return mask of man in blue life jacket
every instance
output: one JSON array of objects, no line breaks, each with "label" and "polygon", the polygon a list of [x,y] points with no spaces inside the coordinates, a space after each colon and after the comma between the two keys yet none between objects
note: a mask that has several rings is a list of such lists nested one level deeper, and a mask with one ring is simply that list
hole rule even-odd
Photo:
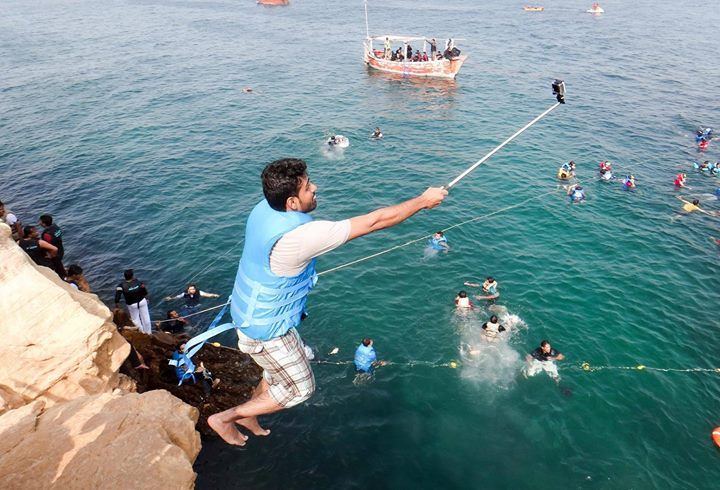
[{"label": "man in blue life jacket", "polygon": [[439,205],[448,193],[443,188],[429,188],[419,196],[399,204],[341,221],[313,221],[309,213],[316,208],[316,185],[310,181],[305,162],[299,159],[284,159],[271,162],[262,172],[263,199],[257,204],[248,217],[244,245],[231,300],[232,321],[236,328],[239,349],[250,355],[265,372],[249,401],[208,418],[208,424],[228,443],[242,446],[248,438],[238,430],[238,424],[259,437],[270,433],[258,424],[257,416],[276,412],[302,403],[312,395],[315,389],[315,380],[297,330],[309,292],[316,282],[315,258],[361,236],[396,225],[423,209],[430,209]]},{"label": "man in blue life jacket", "polygon": [[354,357],[354,363],[358,373],[373,374],[375,364],[377,360],[377,355],[373,345],[373,339],[365,338],[357,348]]}]

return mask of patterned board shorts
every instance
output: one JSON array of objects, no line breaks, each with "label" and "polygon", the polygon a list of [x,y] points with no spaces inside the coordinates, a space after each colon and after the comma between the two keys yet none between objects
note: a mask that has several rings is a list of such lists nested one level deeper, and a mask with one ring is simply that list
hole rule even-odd
[{"label": "patterned board shorts", "polygon": [[263,376],[269,386],[269,395],[281,406],[287,408],[297,405],[308,399],[315,392],[315,379],[304,349],[303,343],[296,329],[292,328],[285,335],[266,341],[252,339],[237,329],[239,350],[251,356],[256,363],[264,370]]}]

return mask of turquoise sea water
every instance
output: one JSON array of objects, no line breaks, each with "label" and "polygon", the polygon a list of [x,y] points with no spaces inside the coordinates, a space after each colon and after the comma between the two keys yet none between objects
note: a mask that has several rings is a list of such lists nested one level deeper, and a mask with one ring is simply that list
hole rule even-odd
[{"label": "turquoise sea water", "polygon": [[[249,1],[5,1],[0,8],[0,196],[26,223],[49,211],[64,229],[68,263],[80,262],[98,295],[109,304],[123,269],[131,267],[148,283],[157,319],[169,305],[160,299],[179,290],[192,276],[206,290],[229,295],[241,249],[245,216],[260,196],[259,172],[268,161],[285,156],[304,157],[319,188],[317,218],[340,219],[412,197],[430,185],[444,184],[554,102],[548,84],[555,76],[567,80],[568,104],[556,110],[460,183],[440,208],[422,213],[395,228],[356,241],[318,261],[321,271],[470,219],[535,199],[448,232],[452,249],[446,256],[426,257],[421,242],[320,278],[301,334],[323,355],[338,346],[336,361],[348,361],[361,337],[374,337],[380,357],[400,363],[461,361],[460,368],[394,365],[379,370],[373,383],[355,386],[350,365],[316,365],[317,393],[307,404],[264,419],[274,434],[237,449],[208,438],[196,464],[199,488],[532,488],[549,485],[587,489],[716,488],[720,472],[710,430],[720,423],[720,375],[704,373],[608,370],[585,373],[578,366],[718,367],[718,249],[707,237],[720,235],[718,220],[700,214],[670,220],[680,205],[671,182],[678,171],[689,171],[687,198],[699,197],[707,209],[720,211],[720,203],[709,197],[720,181],[692,173],[693,130],[700,125],[720,126],[717,53],[720,6],[708,2],[605,1],[603,16],[585,14],[591,2],[547,0],[545,13],[523,13],[522,2],[456,0],[371,2],[371,32],[465,38],[458,43],[469,58],[456,81],[409,81],[368,72],[360,59],[364,25],[362,3],[296,0],[287,8],[262,8]],[[508,344],[487,350],[474,362],[462,360],[460,344],[472,340],[487,313],[458,318],[451,302],[464,281],[492,274],[501,283],[501,304],[522,321]],[[546,375],[523,379],[521,359],[545,337],[567,356],[560,369],[565,396]],[[574,158],[589,200],[571,206],[553,178],[560,163]],[[634,193],[594,180],[599,160],[613,160],[617,174],[634,173],[639,186]],[[353,145],[341,156],[326,155],[320,144],[330,131],[348,135]],[[379,125],[387,137],[377,143],[366,138]],[[720,159],[717,140],[703,158]]]}]

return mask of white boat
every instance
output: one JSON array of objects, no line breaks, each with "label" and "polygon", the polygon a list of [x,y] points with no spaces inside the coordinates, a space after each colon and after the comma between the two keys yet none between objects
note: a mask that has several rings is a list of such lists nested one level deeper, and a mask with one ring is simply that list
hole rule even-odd
[{"label": "white boat", "polygon": [[[370,36],[369,31],[367,13],[367,2],[365,2],[366,30],[366,39],[364,43],[363,58],[365,63],[371,68],[384,72],[397,74],[406,77],[424,77],[454,79],[468,56],[462,55],[454,43],[460,39],[447,39],[444,50],[440,47],[436,50],[428,47],[437,44],[434,38],[392,35]],[[375,49],[373,42],[377,41],[383,48],[385,44],[389,45],[391,49]],[[411,44],[415,44],[415,49],[410,58],[408,48],[412,51]],[[419,47],[422,42],[422,53]]]},{"label": "white boat", "polygon": [[597,3],[593,3],[595,4],[592,4],[591,8],[586,11],[587,13],[591,13],[596,14],[604,13],[604,9]]}]

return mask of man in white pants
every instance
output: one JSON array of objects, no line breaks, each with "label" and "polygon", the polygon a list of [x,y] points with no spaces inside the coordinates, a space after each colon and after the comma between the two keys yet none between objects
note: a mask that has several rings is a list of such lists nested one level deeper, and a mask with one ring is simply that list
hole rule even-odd
[{"label": "man in white pants", "polygon": [[152,329],[148,307],[147,297],[148,293],[145,284],[134,278],[134,272],[131,268],[124,272],[125,280],[117,286],[115,294],[115,309],[119,308],[119,302],[121,295],[123,295],[127,306],[128,312],[133,322],[139,329],[143,333],[150,334]]}]

